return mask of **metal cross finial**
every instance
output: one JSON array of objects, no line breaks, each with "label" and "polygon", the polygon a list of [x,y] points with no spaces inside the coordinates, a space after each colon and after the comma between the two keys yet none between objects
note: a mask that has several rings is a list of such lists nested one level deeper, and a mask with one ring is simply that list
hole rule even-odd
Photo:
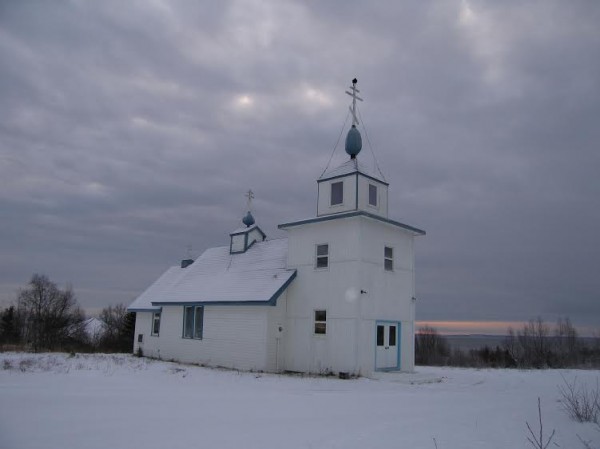
[{"label": "metal cross finial", "polygon": [[253,197],[254,199],[254,194],[250,188],[247,193],[245,195],[248,200],[247,203],[247,208],[249,212],[251,209],[251,204]]},{"label": "metal cross finial", "polygon": [[187,253],[188,259],[192,259],[192,250],[193,248],[191,244],[189,245],[187,245]]},{"label": "metal cross finial", "polygon": [[352,86],[350,86],[351,91],[353,92],[345,91],[345,93],[352,97],[353,101],[352,100],[352,105],[350,108],[350,112],[352,113],[353,119],[353,124],[355,127],[359,123],[357,118],[356,111],[356,100],[362,101],[364,100],[356,95],[360,92],[356,87],[357,81],[356,77],[352,81]]}]

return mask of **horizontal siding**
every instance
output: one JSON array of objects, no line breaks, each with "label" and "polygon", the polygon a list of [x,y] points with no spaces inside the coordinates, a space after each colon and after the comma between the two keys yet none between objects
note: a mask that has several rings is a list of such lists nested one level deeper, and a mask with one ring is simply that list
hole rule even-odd
[{"label": "horizontal siding", "polygon": [[[183,330],[183,306],[165,306],[162,311],[161,322],[161,331],[159,337],[153,337],[150,346],[146,345],[147,337],[144,337],[145,344],[144,353],[161,359],[247,370],[267,370],[266,349],[267,307],[242,307],[238,306],[228,307],[206,306],[204,312],[203,340],[199,340],[182,338]],[[144,326],[145,318],[140,318],[140,327]],[[136,330],[138,325],[136,320]]]}]

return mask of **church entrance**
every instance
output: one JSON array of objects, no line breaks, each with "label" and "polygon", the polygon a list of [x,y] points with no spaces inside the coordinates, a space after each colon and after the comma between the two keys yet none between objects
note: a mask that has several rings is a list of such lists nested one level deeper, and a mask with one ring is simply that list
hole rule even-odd
[{"label": "church entrance", "polygon": [[377,321],[376,326],[376,342],[375,367],[377,370],[396,369],[400,369],[399,358],[399,332],[400,324],[399,322]]}]

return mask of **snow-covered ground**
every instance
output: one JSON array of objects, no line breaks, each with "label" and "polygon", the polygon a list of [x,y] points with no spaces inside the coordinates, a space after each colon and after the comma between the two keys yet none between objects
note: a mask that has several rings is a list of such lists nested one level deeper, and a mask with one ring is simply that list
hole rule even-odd
[{"label": "snow-covered ground", "polygon": [[531,371],[462,369],[418,367],[416,374],[382,374],[376,379],[363,378],[350,380],[234,372],[151,360],[124,355],[5,354],[0,353],[0,448],[12,449],[125,448],[159,449],[194,448],[379,448],[438,449],[492,448],[507,449],[528,448],[526,422],[538,430],[537,397],[541,397],[544,433],[548,435],[556,428],[555,442],[563,449],[584,448],[577,435],[600,448],[600,433],[594,425],[573,422],[562,409],[557,386],[563,383],[563,378],[596,386],[600,371],[558,370]]}]

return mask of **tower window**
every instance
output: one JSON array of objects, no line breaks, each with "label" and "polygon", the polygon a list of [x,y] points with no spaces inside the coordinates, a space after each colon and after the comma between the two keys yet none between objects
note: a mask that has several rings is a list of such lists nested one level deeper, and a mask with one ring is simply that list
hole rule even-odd
[{"label": "tower window", "polygon": [[384,250],[384,267],[386,271],[393,271],[394,262],[393,259],[393,248],[389,247],[385,247]]},{"label": "tower window", "polygon": [[343,182],[336,182],[331,184],[331,205],[338,205],[343,203]]},{"label": "tower window", "polygon": [[373,185],[374,184],[369,184],[369,205],[373,206],[377,206],[377,186]]},{"label": "tower window", "polygon": [[328,244],[320,244],[316,246],[316,259],[315,268],[319,269],[328,267],[328,256],[329,258],[328,249]]}]

